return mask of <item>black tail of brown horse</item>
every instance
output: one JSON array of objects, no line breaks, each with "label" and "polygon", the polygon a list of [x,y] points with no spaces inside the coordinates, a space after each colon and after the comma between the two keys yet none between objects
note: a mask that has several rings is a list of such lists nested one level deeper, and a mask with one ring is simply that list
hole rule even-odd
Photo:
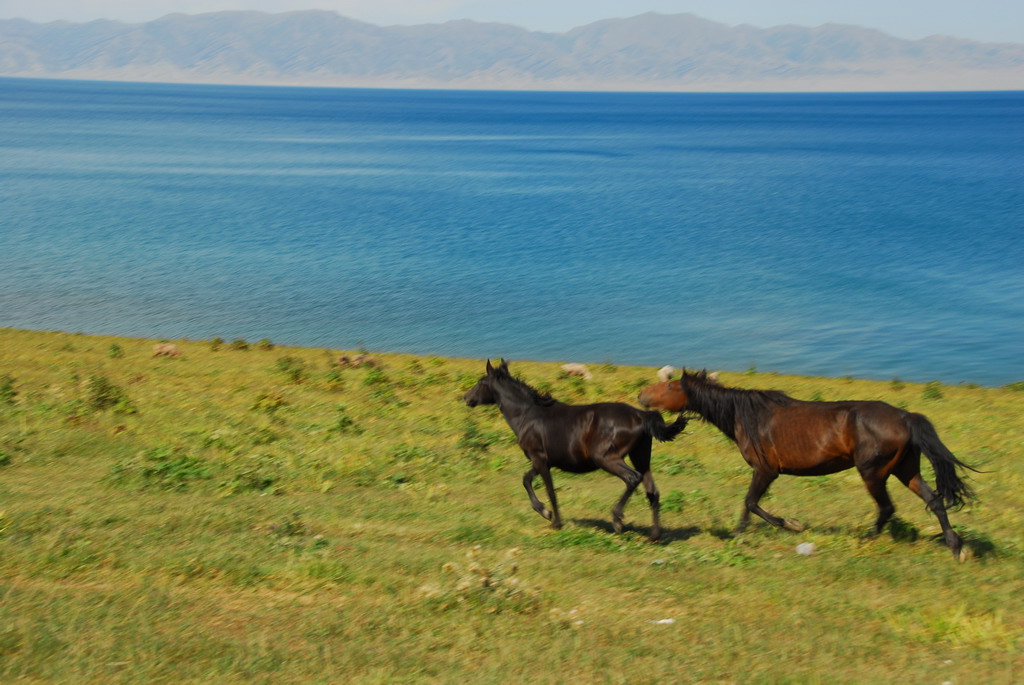
[{"label": "black tail of brown horse", "polygon": [[666,424],[661,414],[656,411],[644,411],[642,414],[646,430],[656,439],[663,442],[671,441],[684,429],[689,420],[682,414],[671,424]]},{"label": "black tail of brown horse", "polygon": [[977,472],[977,470],[960,461],[951,452],[940,440],[931,422],[924,415],[908,412],[907,419],[911,434],[911,443],[925,455],[932,465],[935,472],[937,490],[947,508],[959,508],[975,496],[972,490],[960,477],[957,472],[957,466]]}]

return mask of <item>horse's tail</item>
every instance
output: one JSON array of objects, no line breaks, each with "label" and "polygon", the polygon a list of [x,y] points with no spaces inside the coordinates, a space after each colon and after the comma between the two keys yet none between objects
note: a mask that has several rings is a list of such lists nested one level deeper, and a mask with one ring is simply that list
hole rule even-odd
[{"label": "horse's tail", "polygon": [[641,414],[643,418],[645,429],[657,440],[665,442],[673,440],[680,433],[681,433],[687,424],[689,419],[681,413],[672,424],[666,424],[661,414],[656,411],[642,411]]},{"label": "horse's tail", "polygon": [[911,433],[911,442],[925,455],[932,465],[935,472],[937,490],[947,508],[955,508],[963,506],[966,501],[975,497],[973,490],[958,476],[957,467],[977,472],[978,470],[960,461],[950,451],[940,440],[933,425],[923,414],[907,413],[907,420]]}]

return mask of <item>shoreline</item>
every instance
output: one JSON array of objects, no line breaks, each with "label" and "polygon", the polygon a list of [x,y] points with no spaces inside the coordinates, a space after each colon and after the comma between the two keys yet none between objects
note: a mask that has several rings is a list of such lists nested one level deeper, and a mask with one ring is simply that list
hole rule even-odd
[{"label": "shoreline", "polygon": [[[810,381],[831,380],[844,383],[859,382],[890,385],[910,385],[923,387],[936,384],[943,387],[973,389],[1018,390],[1024,387],[1024,380],[1012,381],[999,385],[990,385],[965,381],[950,383],[937,380],[922,381],[897,377],[885,379],[846,375],[819,375],[783,372],[753,367],[744,370],[715,367],[694,367],[686,366],[686,370],[697,371],[701,370],[716,371],[731,377],[760,377]],[[360,347],[329,347],[288,343],[279,343],[268,338],[262,338],[271,345],[266,351],[281,350],[304,351],[308,353],[325,352],[329,354],[367,354],[374,356],[419,360],[438,359],[459,363],[485,362],[489,357],[454,356],[441,354],[389,350]],[[29,329],[0,326],[0,336],[11,333],[20,334],[66,336],[115,341],[129,341],[151,347],[161,342],[192,346],[208,346],[216,338],[163,338],[112,334]],[[583,364],[596,368],[604,366],[620,367],[630,369],[652,369],[652,380],[655,371],[664,365],[623,362],[612,360],[590,360],[574,358],[556,359],[509,358],[509,362],[516,365],[528,365],[542,367],[554,367],[569,363]],[[251,348],[257,347],[262,340],[236,339],[246,343]],[[235,340],[220,339],[225,348],[229,347]],[[667,361],[664,363],[679,369],[683,369]],[[500,357],[491,357],[492,362]]]}]

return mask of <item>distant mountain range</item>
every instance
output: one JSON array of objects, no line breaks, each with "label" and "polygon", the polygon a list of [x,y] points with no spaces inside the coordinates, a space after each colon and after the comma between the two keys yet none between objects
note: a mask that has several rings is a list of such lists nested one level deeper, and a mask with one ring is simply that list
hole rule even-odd
[{"label": "distant mountain range", "polygon": [[709,91],[985,90],[1024,89],[1024,45],[974,42],[945,36],[908,41],[858,26],[828,24],[818,27],[782,26],[764,29],[746,25],[732,27],[687,14],[645,14],[629,18],[603,20],[559,34],[530,31],[510,25],[461,21],[427,25],[382,27],[349,19],[332,12],[304,11],[287,13],[223,12],[195,15],[173,14],[148,23],[128,24],[112,21],[35,23],[18,19],[0,21],[0,76],[114,80],[385,87]]}]

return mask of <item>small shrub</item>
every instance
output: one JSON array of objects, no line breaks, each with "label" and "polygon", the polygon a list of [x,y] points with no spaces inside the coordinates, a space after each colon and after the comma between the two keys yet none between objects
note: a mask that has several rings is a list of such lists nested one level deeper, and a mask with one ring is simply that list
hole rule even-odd
[{"label": "small shrub", "polygon": [[495,537],[495,530],[492,526],[480,524],[466,524],[457,527],[447,533],[447,537],[450,541],[458,543],[479,543],[492,541]]},{"label": "small shrub", "polygon": [[320,559],[309,562],[302,568],[302,572],[306,577],[332,583],[352,583],[355,577],[351,570],[344,563],[331,559]]},{"label": "small shrub", "polygon": [[620,383],[620,389],[623,394],[633,395],[654,382],[651,379],[641,378],[627,380]]},{"label": "small shrub", "polygon": [[14,378],[6,374],[0,377],[0,405],[11,405],[15,404],[18,393],[14,385]]},{"label": "small shrub", "polygon": [[587,383],[586,379],[580,376],[575,376],[563,375],[565,376],[560,376],[568,386],[569,393],[576,397],[584,397],[587,393]]},{"label": "small shrub", "polygon": [[422,374],[425,371],[422,365],[417,359],[413,359],[406,365],[406,369],[411,373],[418,375]]},{"label": "small shrub", "polygon": [[495,435],[481,430],[476,422],[467,417],[463,425],[463,431],[457,443],[457,447],[461,450],[467,453],[474,453],[486,451],[495,441]]},{"label": "small shrub", "polygon": [[898,391],[905,389],[905,384],[902,380],[895,376],[890,382],[890,386],[893,390]]},{"label": "small shrub", "polygon": [[542,395],[550,395],[554,393],[555,389],[554,385],[552,382],[545,380],[535,382],[532,386]]},{"label": "small shrub", "polygon": [[12,457],[7,453],[3,451],[0,451],[0,467],[9,466],[12,462]]},{"label": "small shrub", "polygon": [[657,469],[662,472],[669,475],[677,475],[685,472],[690,474],[703,472],[705,470],[703,464],[699,461],[691,457],[681,456],[671,456],[661,459],[657,465]]},{"label": "small shrub", "polygon": [[390,384],[390,380],[386,374],[378,367],[369,367],[361,384],[365,387],[371,387]]},{"label": "small shrub", "polygon": [[249,409],[273,415],[280,410],[289,406],[289,404],[280,393],[273,392],[259,394]]},{"label": "small shrub", "polygon": [[277,460],[267,455],[259,455],[237,462],[232,462],[228,477],[220,483],[220,487],[228,494],[236,494],[244,492],[265,492],[273,488],[280,479],[280,467]]},{"label": "small shrub", "polygon": [[414,386],[423,388],[432,386],[443,385],[447,383],[451,380],[447,373],[443,372],[428,372],[419,377],[419,378],[414,384]]},{"label": "small shrub", "polygon": [[395,462],[410,462],[415,460],[426,461],[432,461],[436,455],[431,449],[422,445],[410,445],[402,443],[388,450],[387,455],[388,459]]},{"label": "small shrub", "polygon": [[275,369],[286,378],[288,382],[297,384],[303,382],[307,376],[306,364],[303,360],[290,356],[287,356],[277,359]]},{"label": "small shrub", "polygon": [[395,392],[390,387],[378,386],[372,389],[370,393],[370,400],[377,405],[391,405],[395,407],[401,407],[408,406],[409,403],[401,400]]},{"label": "small shrub", "polygon": [[109,346],[107,354],[109,358],[114,359],[119,359],[124,357],[125,355],[123,348],[117,343],[114,343]]},{"label": "small shrub", "polygon": [[362,430],[349,415],[345,406],[341,405],[336,407],[336,416],[334,421],[328,428],[328,433],[349,434],[362,434]]},{"label": "small shrub", "polygon": [[219,337],[215,337],[209,341],[210,351],[219,351],[224,343],[223,339]]},{"label": "small shrub", "polygon": [[1017,392],[1024,392],[1024,381],[1017,381],[1003,386],[1004,389]]},{"label": "small shrub", "polygon": [[383,480],[384,484],[391,487],[396,488],[411,482],[414,479],[410,476],[402,473],[396,473],[386,476]]},{"label": "small shrub", "polygon": [[250,439],[251,444],[258,446],[272,443],[280,440],[282,436],[269,428],[263,427],[252,432]]},{"label": "small shrub", "polygon": [[137,412],[123,389],[112,382],[104,376],[99,374],[93,374],[87,383],[86,392],[86,404],[91,409],[97,411],[112,409],[117,413],[129,414]]},{"label": "small shrub", "polygon": [[484,565],[480,557],[480,546],[476,545],[467,555],[469,561],[464,564],[449,562],[442,567],[442,577],[439,582],[421,586],[420,591],[427,605],[438,611],[461,609],[481,611],[491,614],[503,613],[532,614],[542,607],[542,599],[539,591],[524,584],[517,575],[519,568],[515,558],[520,552],[516,549],[508,550],[500,559]]},{"label": "small shrub", "polygon": [[926,384],[921,396],[925,400],[938,400],[943,398],[944,396],[941,390],[941,384],[937,381],[931,381]]},{"label": "small shrub", "polygon": [[156,488],[168,490],[185,490],[194,480],[210,479],[210,472],[205,460],[184,453],[180,448],[162,446],[153,448],[133,458],[116,462],[108,476],[108,480],[118,485],[129,485],[134,484],[141,488]]},{"label": "small shrub", "polygon": [[216,429],[208,432],[200,431],[191,433],[190,435],[198,438],[200,445],[204,448],[213,448],[223,450],[227,452],[234,452],[237,448],[236,441],[230,433],[220,429]]},{"label": "small shrub", "polygon": [[702,549],[695,549],[689,550],[683,555],[699,563],[711,566],[741,567],[747,566],[755,562],[756,558],[748,554],[740,547],[740,543],[736,540],[728,540],[722,548]]},{"label": "small shrub", "polygon": [[668,512],[681,512],[687,506],[699,505],[707,501],[707,497],[702,490],[696,489],[689,492],[685,492],[678,490],[673,490],[661,498],[661,510]]},{"label": "small shrub", "polygon": [[623,537],[610,535],[604,531],[576,526],[562,529],[540,538],[535,541],[536,546],[543,548],[577,547],[608,551],[622,551],[624,547]]},{"label": "small shrub", "polygon": [[270,339],[266,338],[262,338],[256,345],[257,348],[265,351],[274,349],[275,346]]},{"label": "small shrub", "polygon": [[345,383],[343,375],[339,369],[335,367],[331,367],[322,377],[323,383],[326,389],[333,392],[339,392],[344,389]]},{"label": "small shrub", "polygon": [[230,346],[232,350],[241,351],[245,351],[249,350],[249,346],[247,342],[243,339],[237,339],[232,342]]}]

